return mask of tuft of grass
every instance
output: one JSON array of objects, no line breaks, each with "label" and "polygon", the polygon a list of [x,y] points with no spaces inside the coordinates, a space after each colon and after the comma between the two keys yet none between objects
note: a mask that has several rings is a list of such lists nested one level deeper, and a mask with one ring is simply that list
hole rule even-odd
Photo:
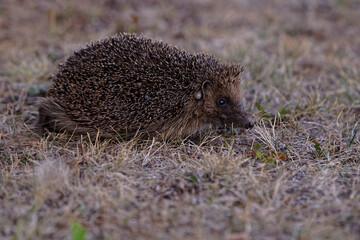
[{"label": "tuft of grass", "polygon": [[357,122],[351,132],[351,136],[348,143],[348,147],[352,147],[351,146],[354,142],[358,133],[360,128],[356,126],[359,124],[357,123],[359,122]]}]

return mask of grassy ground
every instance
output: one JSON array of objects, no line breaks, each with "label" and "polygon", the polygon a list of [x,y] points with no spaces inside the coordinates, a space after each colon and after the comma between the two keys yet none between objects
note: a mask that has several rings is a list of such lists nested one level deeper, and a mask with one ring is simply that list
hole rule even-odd
[{"label": "grassy ground", "polygon": [[[80,239],[84,232],[88,239],[350,239],[360,239],[360,3],[355,0],[305,0],[191,1],[101,1],[79,0],[75,4],[70,1],[40,1],[2,0],[0,6],[0,238],[23,239]],[[242,133],[217,135],[213,132],[200,143],[141,141],[119,142],[115,140],[97,141],[58,135],[39,140],[31,131],[37,116],[36,98],[43,95],[49,83],[48,78],[71,52],[86,43],[122,31],[144,33],[151,37],[172,43],[189,50],[210,52],[223,59],[238,62],[246,66],[244,89],[247,105],[257,121],[255,129]]]}]

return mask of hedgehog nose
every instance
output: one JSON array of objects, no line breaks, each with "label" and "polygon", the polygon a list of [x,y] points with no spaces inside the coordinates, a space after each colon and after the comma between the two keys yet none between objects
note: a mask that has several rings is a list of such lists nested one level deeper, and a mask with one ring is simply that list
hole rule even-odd
[{"label": "hedgehog nose", "polygon": [[252,118],[248,118],[248,122],[246,123],[245,128],[249,129],[253,128],[253,127],[255,124],[254,120]]}]

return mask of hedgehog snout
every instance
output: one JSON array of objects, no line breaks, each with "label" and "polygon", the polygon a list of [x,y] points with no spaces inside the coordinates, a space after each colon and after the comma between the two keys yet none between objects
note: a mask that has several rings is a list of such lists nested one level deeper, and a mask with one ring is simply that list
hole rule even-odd
[{"label": "hedgehog snout", "polygon": [[255,123],[255,121],[250,117],[246,115],[242,114],[241,113],[241,117],[236,120],[238,121],[234,122],[233,121],[233,125],[236,127],[244,128],[246,129],[250,129],[254,127]]},{"label": "hedgehog snout", "polygon": [[245,127],[246,129],[250,129],[254,127],[255,123],[255,122],[252,118],[248,117],[247,120],[246,124],[245,122]]}]

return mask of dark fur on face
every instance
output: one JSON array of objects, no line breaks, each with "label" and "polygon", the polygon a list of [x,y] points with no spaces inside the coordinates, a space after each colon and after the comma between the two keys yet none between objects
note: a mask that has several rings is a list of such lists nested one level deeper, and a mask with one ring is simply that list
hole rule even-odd
[{"label": "dark fur on face", "polygon": [[63,64],[52,78],[53,84],[49,90],[45,99],[40,103],[38,128],[41,133],[45,127],[51,131],[63,131],[94,135],[99,132],[101,136],[107,137],[116,136],[131,137],[137,134],[145,133],[151,136],[160,134],[164,138],[185,137],[198,132],[210,126],[229,126],[250,128],[254,124],[245,111],[242,103],[240,89],[240,76],[243,69],[240,65],[224,63],[213,57],[202,53],[196,54],[190,53],[167,44],[131,34],[121,34],[89,45],[85,48],[76,52]]},{"label": "dark fur on face", "polygon": [[251,128],[254,123],[245,110],[243,103],[243,98],[241,94],[240,83],[240,79],[237,73],[235,75],[231,76],[225,76],[224,79],[229,79],[224,81],[216,80],[212,82],[205,82],[203,87],[204,95],[204,100],[203,104],[204,115],[207,116],[209,122],[216,126],[225,126],[237,128],[239,127],[244,128]]}]

